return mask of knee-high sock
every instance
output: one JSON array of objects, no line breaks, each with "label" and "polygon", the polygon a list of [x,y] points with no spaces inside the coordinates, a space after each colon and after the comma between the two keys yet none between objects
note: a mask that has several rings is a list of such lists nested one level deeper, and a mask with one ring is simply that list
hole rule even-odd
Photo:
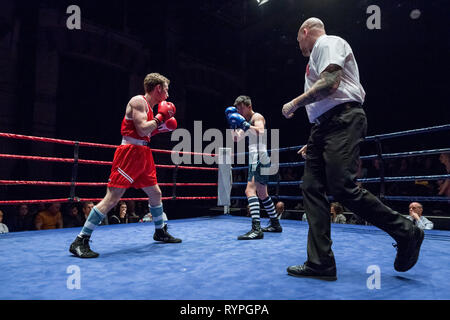
[{"label": "knee-high sock", "polygon": [[155,225],[155,229],[162,229],[164,226],[163,212],[163,208],[162,203],[158,206],[155,206],[153,207],[149,205],[151,216],[152,214],[154,225]]},{"label": "knee-high sock", "polygon": [[269,197],[265,198],[267,199],[262,200],[262,202],[268,214],[271,219],[275,219],[276,217],[275,207],[273,202],[271,198]]},{"label": "knee-high sock", "polygon": [[250,196],[252,197],[248,197],[249,208],[252,221],[255,221],[260,222],[260,206],[258,197],[254,196]]},{"label": "knee-high sock", "polygon": [[90,237],[93,231],[101,222],[105,217],[104,213],[103,215],[95,206],[91,209],[91,211],[78,237]]}]

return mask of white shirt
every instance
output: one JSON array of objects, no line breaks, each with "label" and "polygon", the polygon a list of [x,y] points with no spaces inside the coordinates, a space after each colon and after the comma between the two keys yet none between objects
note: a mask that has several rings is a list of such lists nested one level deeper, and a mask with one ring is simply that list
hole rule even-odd
[{"label": "white shirt", "polygon": [[343,39],[336,36],[322,35],[316,41],[311,52],[306,70],[305,79],[305,84],[304,88],[305,92],[311,88],[320,78],[320,74],[331,64],[335,64],[341,67],[343,70],[339,87],[334,93],[322,100],[309,104],[305,106],[308,116],[310,122],[313,123],[316,118],[325,112],[331,109],[335,106],[342,103],[355,101],[362,104],[364,102],[365,92],[361,84],[360,84],[358,67],[350,45]]},{"label": "white shirt", "polygon": [[2,223],[0,223],[0,234],[4,233],[8,233],[9,231],[7,225],[6,225]]},{"label": "white shirt", "polygon": [[434,226],[433,222],[432,222],[425,217],[423,216],[420,217],[420,220],[415,220],[412,216],[408,216],[406,217],[410,220],[418,227],[425,230],[430,230],[434,228]]}]

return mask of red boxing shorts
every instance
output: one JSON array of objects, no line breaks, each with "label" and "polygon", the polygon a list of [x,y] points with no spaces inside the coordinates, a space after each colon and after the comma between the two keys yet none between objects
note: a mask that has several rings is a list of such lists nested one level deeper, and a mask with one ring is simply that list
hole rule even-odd
[{"label": "red boxing shorts", "polygon": [[152,154],[151,149],[146,146],[133,145],[129,144],[127,145],[121,145],[116,149],[108,183],[108,187],[124,188],[128,188],[132,187],[137,189],[145,187],[153,186],[157,184],[156,169]]}]

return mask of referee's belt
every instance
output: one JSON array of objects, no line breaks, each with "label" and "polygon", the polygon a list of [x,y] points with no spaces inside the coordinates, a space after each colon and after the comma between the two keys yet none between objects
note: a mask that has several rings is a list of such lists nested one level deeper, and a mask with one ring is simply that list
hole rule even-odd
[{"label": "referee's belt", "polygon": [[317,125],[318,125],[322,124],[330,119],[335,115],[352,108],[360,108],[362,107],[361,103],[357,102],[345,102],[347,103],[340,104],[335,106],[321,115],[316,118],[313,122]]},{"label": "referee's belt", "polygon": [[150,143],[144,140],[142,140],[127,136],[123,136],[122,139],[122,145],[130,145],[128,144],[144,146],[150,147]]}]

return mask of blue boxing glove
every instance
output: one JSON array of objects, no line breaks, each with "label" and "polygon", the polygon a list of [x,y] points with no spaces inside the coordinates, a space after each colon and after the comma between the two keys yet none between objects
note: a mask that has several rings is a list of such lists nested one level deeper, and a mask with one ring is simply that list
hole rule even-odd
[{"label": "blue boxing glove", "polygon": [[229,115],[234,113],[238,113],[238,111],[236,107],[232,106],[228,107],[227,107],[225,111],[225,114],[228,120]]},{"label": "blue boxing glove", "polygon": [[245,131],[246,131],[250,128],[250,124],[246,121],[244,117],[238,113],[232,113],[227,116],[228,122],[230,126],[230,128],[235,129],[239,128]]}]

